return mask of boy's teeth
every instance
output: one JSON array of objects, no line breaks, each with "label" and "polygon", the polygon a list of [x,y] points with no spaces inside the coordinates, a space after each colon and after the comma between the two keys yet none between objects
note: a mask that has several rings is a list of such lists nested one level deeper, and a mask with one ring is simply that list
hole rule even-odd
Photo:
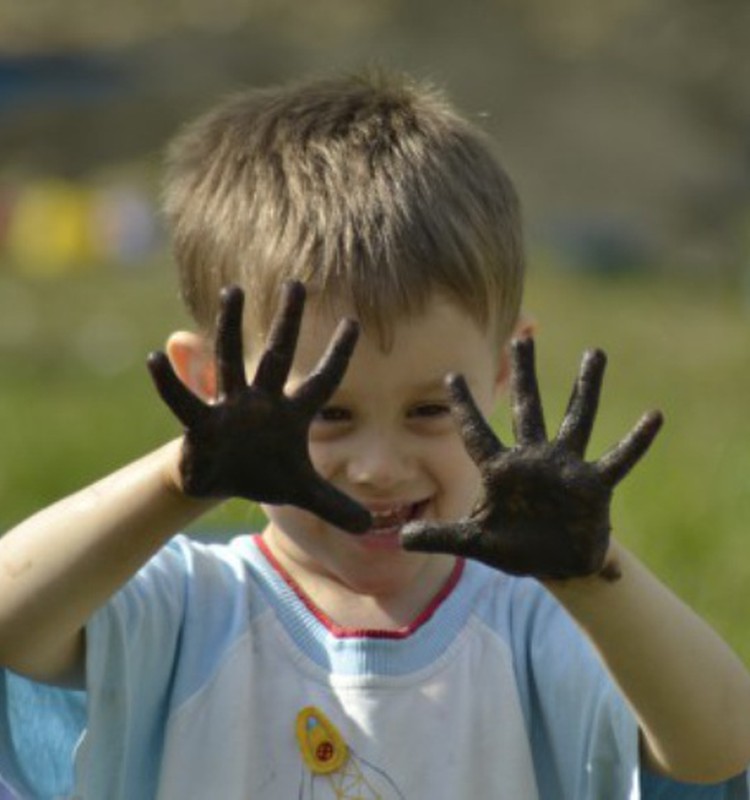
[{"label": "boy's teeth", "polygon": [[371,511],[373,523],[372,529],[385,528],[390,528],[403,525],[411,518],[414,506],[412,505],[404,505],[384,511]]}]

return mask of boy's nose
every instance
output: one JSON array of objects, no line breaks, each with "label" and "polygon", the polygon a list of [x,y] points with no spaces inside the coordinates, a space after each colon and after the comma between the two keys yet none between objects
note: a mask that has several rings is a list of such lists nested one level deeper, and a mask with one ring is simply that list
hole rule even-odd
[{"label": "boy's nose", "polygon": [[374,435],[360,442],[349,459],[347,467],[348,478],[353,484],[366,485],[380,490],[393,488],[414,475],[414,460],[404,443],[398,441],[393,437],[386,437]]}]

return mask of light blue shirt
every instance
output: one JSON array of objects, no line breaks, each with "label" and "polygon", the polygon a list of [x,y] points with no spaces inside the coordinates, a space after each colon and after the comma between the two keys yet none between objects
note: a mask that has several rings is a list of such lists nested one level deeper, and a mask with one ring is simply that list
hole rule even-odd
[{"label": "light blue shirt", "polygon": [[536,581],[512,578],[467,561],[451,586],[418,625],[400,633],[338,631],[273,565],[255,537],[240,537],[226,545],[202,545],[178,536],[91,620],[87,630],[87,693],[77,693],[39,685],[5,672],[0,673],[0,776],[24,798],[80,797],[95,800],[183,800],[187,797],[258,798],[262,800],[333,796],[334,775],[318,774],[302,756],[295,720],[303,708],[320,709],[349,747],[347,765],[385,798],[539,798],[543,800],[737,800],[750,797],[745,776],[715,787],[687,786],[640,773],[636,721],[585,640],[555,600]]}]

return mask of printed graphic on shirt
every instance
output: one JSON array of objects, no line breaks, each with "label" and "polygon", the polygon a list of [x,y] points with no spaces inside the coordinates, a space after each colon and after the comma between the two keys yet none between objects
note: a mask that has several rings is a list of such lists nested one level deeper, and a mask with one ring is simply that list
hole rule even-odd
[{"label": "printed graphic on shirt", "polygon": [[347,745],[340,733],[320,709],[309,705],[299,712],[296,722],[296,734],[304,767],[298,800],[404,800],[403,796],[393,782],[384,772],[360,757]]}]

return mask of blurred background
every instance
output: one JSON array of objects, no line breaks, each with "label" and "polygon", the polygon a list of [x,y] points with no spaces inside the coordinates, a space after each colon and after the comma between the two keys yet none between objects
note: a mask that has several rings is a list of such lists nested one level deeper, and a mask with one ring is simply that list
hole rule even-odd
[{"label": "blurred background", "polygon": [[[541,383],[551,429],[562,414],[582,349],[601,345],[611,357],[600,416],[589,454],[594,458],[619,438],[647,407],[662,407],[668,423],[648,457],[617,492],[613,519],[619,537],[718,628],[750,664],[750,245],[750,6],[742,0],[609,0],[468,0],[460,4],[434,0],[96,0],[0,1],[0,530],[177,434],[177,426],[157,399],[143,365],[147,351],[161,346],[170,330],[189,325],[180,307],[158,206],[160,164],[165,143],[181,123],[237,88],[376,65],[403,69],[444,86],[459,108],[489,131],[524,200],[530,270],[526,311],[537,319]],[[261,519],[247,504],[230,503],[195,528],[200,533],[259,526]],[[506,408],[495,419],[499,433],[509,436]]]}]

